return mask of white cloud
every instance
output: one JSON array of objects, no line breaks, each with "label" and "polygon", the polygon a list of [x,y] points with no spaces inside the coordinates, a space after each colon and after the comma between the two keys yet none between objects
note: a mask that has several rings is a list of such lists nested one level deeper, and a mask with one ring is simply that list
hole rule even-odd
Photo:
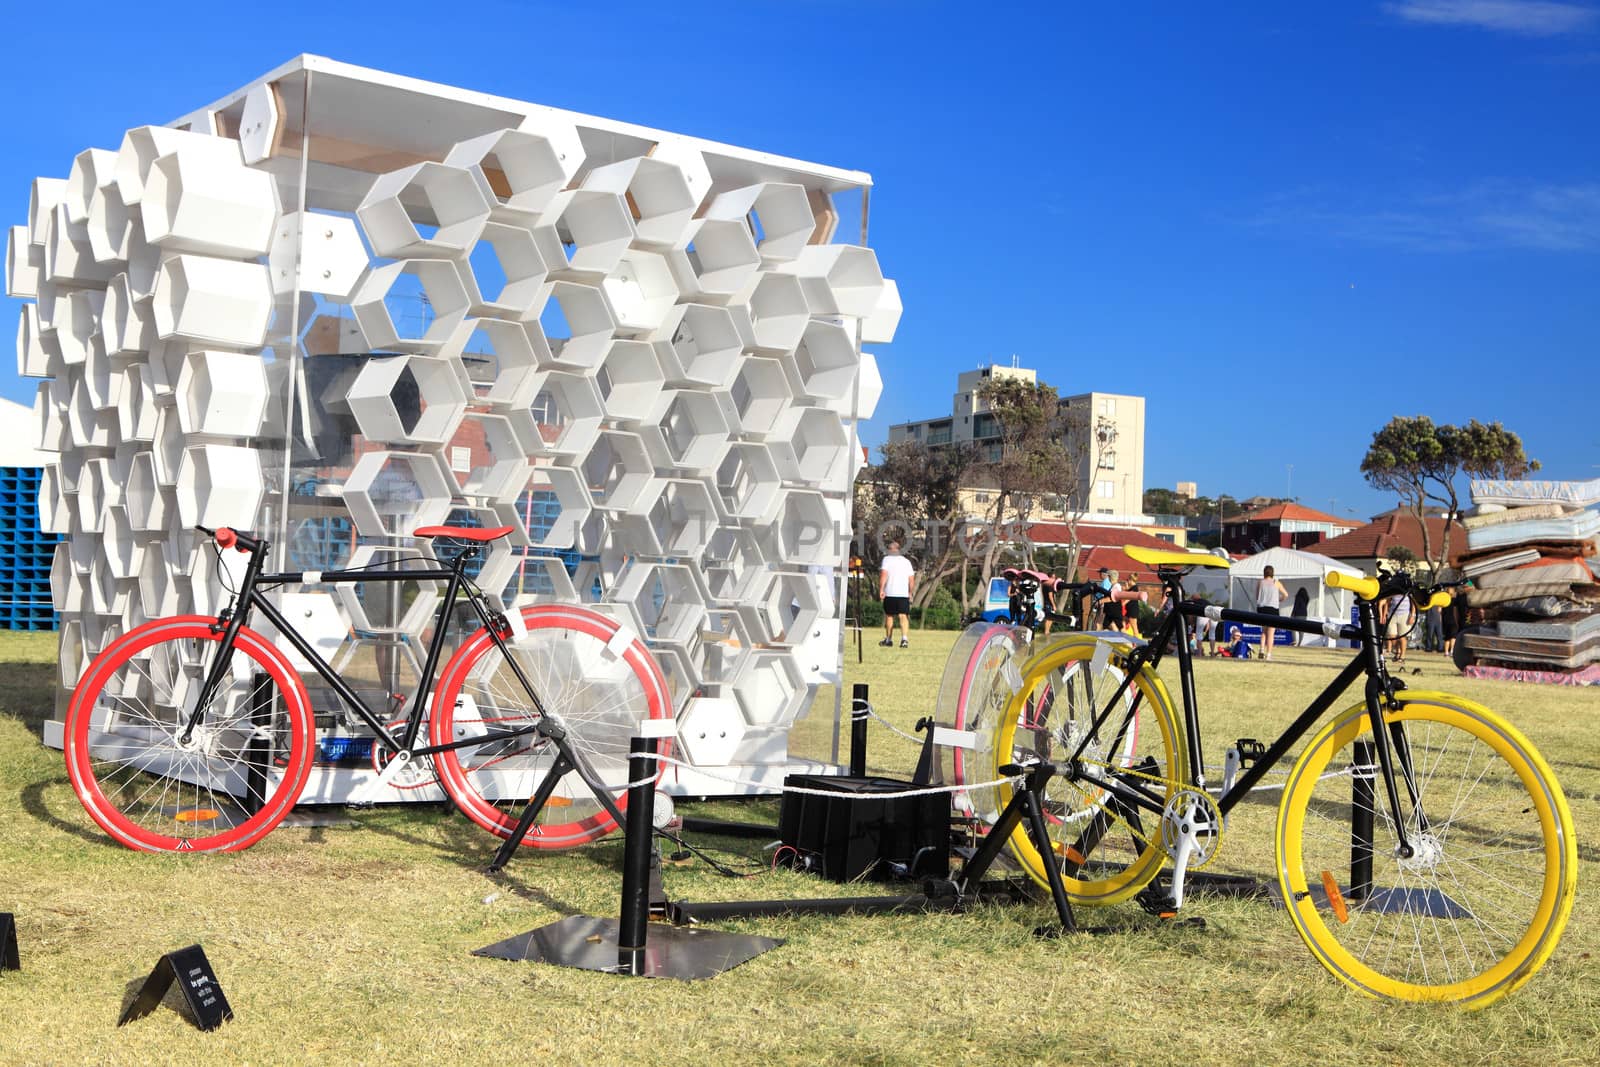
[{"label": "white cloud", "polygon": [[1595,8],[1552,0],[1399,0],[1382,5],[1388,13],[1409,22],[1430,24],[1467,26],[1527,36],[1554,36],[1582,31],[1593,25],[1600,14]]},{"label": "white cloud", "polygon": [[1600,251],[1600,183],[1538,184],[1486,180],[1453,192],[1412,196],[1380,203],[1361,203],[1342,190],[1337,194],[1322,188],[1303,189],[1277,197],[1247,222],[1255,228],[1313,235],[1332,240],[1433,252],[1456,252],[1495,249],[1515,249],[1564,252]]}]

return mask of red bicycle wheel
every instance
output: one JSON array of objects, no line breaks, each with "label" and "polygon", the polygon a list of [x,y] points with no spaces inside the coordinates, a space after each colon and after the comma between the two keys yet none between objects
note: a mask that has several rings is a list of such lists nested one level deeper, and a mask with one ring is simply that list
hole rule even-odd
[{"label": "red bicycle wheel", "polygon": [[[526,634],[510,638],[507,646],[516,664],[531,683],[546,716],[563,726],[568,744],[581,755],[621,808],[625,807],[629,745],[643,720],[670,716],[671,704],[665,679],[646,647],[611,620],[579,607],[549,605],[522,609]],[[512,738],[500,737],[435,753],[435,767],[448,793],[469,818],[495,835],[507,837],[559,753],[543,735],[532,731]],[[540,721],[515,671],[485,629],[467,639],[443,669],[430,717],[431,745],[457,744],[493,730],[513,729]],[[576,772],[564,776],[522,843],[535,848],[567,848],[593,841],[615,828],[615,822]]]},{"label": "red bicycle wheel", "polygon": [[182,616],[147,622],[116,641],[93,660],[75,690],[66,716],[64,749],[69,780],[91,817],[112,837],[130,848],[151,851],[231,851],[251,846],[278,824],[298,800],[312,766],[313,720],[308,696],[299,678],[278,650],[257,632],[241,628],[227,668],[187,742],[180,738],[195,710],[205,673],[221,643],[214,616]]}]

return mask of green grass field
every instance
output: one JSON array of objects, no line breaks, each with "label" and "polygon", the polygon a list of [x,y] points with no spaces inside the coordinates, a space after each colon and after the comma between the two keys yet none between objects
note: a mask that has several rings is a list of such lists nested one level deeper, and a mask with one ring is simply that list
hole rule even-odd
[{"label": "green grass field", "polygon": [[[53,709],[54,635],[0,635],[0,911],[16,912],[24,970],[0,975],[0,1064],[513,1062],[549,1057],[551,1063],[1063,1063],[1574,1064],[1595,1062],[1600,1013],[1594,895],[1600,791],[1600,692],[1461,680],[1441,657],[1415,656],[1425,675],[1407,682],[1459,692],[1503,712],[1541,748],[1564,784],[1580,836],[1580,897],[1553,960],[1516,995],[1482,1012],[1370,1001],[1347,991],[1310,958],[1283,913],[1262,902],[1197,898],[1184,910],[1207,920],[1205,930],[1159,924],[1129,905],[1081,915],[1122,932],[1044,942],[1029,932],[1051,917],[1046,907],[985,907],[972,913],[746,921],[727,928],[785,938],[787,944],[713,980],[688,985],[473,958],[468,951],[573,913],[614,914],[618,901],[621,836],[572,853],[520,855],[501,878],[482,874],[496,841],[459,817],[433,808],[356,813],[348,826],[279,830],[247,853],[208,857],[138,854],[109,843],[71,793],[59,752],[40,746],[37,726]],[[1198,667],[1209,763],[1237,736],[1268,737],[1333,674],[1334,653],[1290,649],[1279,663],[1204,661]],[[163,952],[198,941],[206,948],[238,1017],[206,1035],[166,1008],[121,1030],[114,1025],[125,997]],[[903,729],[930,711],[953,633],[918,633],[912,649],[847,649],[846,680],[869,682],[876,712]],[[809,896],[853,891],[787,872],[767,873],[768,854],[749,842],[708,841],[742,852],[746,879],[722,879],[698,861],[666,871],[669,894],[691,900]],[[1269,878],[1272,798],[1239,808],[1215,866]],[[875,726],[869,762],[874,772],[909,775],[917,746]],[[821,711],[796,732],[795,749],[825,755],[833,733]],[[774,804],[693,806],[693,813],[733,819],[772,818]]]}]

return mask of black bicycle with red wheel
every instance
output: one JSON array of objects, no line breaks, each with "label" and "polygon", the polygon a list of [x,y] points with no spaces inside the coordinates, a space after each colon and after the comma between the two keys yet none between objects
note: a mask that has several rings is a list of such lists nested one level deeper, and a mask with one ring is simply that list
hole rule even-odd
[{"label": "black bicycle with red wheel", "polygon": [[[249,847],[274,828],[298,802],[313,772],[316,735],[312,702],[300,675],[277,644],[249,624],[257,614],[321,677],[343,707],[366,725],[385,757],[370,786],[390,785],[429,761],[448,796],[474,822],[504,839],[523,829],[522,844],[559,849],[590,842],[614,828],[626,799],[628,746],[643,719],[670,717],[672,706],[664,676],[640,639],[610,619],[579,606],[543,605],[505,612],[471,581],[467,570],[486,544],[513,530],[432,526],[413,531],[416,538],[447,539],[463,547],[449,566],[418,557],[419,567],[397,565],[326,572],[266,573],[268,541],[229,529],[205,530],[219,552],[232,547],[250,557],[233,598],[221,615],[181,615],[144,623],[108,646],[90,664],[74,691],[64,725],[68,777],[92,818],[115,839],[131,848],[155,851],[225,851]],[[410,712],[397,723],[388,708],[373,710],[272,601],[271,591],[287,586],[422,581],[446,583]],[[454,607],[463,599],[479,624],[443,663]]]}]

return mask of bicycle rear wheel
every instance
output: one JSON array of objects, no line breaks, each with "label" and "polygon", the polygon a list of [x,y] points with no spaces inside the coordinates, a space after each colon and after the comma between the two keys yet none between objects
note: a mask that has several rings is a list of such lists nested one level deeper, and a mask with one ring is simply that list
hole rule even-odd
[{"label": "bicycle rear wheel", "polygon": [[[993,730],[1020,678],[1014,659],[1027,646],[1030,634],[1008,624],[973,623],[960,635],[947,660],[936,705],[941,714],[941,725],[976,734]],[[971,775],[972,753],[960,746],[940,746],[942,774],[949,784],[977,783],[985,779]],[[993,808],[993,798],[975,797],[966,792],[952,793],[952,805],[959,816],[970,817]]]},{"label": "bicycle rear wheel", "polygon": [[298,800],[310,770],[313,720],[308,697],[299,679],[278,651],[255,631],[241,629],[222,679],[188,741],[180,739],[199,701],[203,678],[221,641],[212,616],[186,616],[153,621],[131,631],[95,657],[75,690],[66,716],[64,749],[69,779],[89,814],[108,834],[130,848],[153,851],[228,851],[249,847],[277,825]]},{"label": "bicycle rear wheel", "polygon": [[[1538,752],[1515,728],[1479,704],[1442,693],[1404,692],[1398,707],[1384,714],[1395,752],[1405,831],[1415,854],[1406,860],[1396,856],[1396,821],[1368,747],[1373,739],[1365,706],[1351,708],[1321,731],[1291,769],[1275,831],[1279,880],[1294,926],[1317,959],[1340,979],[1365,993],[1412,1001],[1453,1001],[1480,1008],[1521,985],[1545,962],[1557,942],[1571,909],[1578,867],[1571,815],[1556,779]],[[1370,849],[1362,845],[1363,826],[1371,826]]]},{"label": "bicycle rear wheel", "polygon": [[[549,605],[522,609],[526,633],[507,644],[516,664],[531,682],[544,713],[564,729],[567,743],[582,757],[621,809],[625,809],[629,745],[642,720],[670,716],[671,703],[664,677],[645,646],[609,619],[581,608]],[[524,807],[556,760],[557,748],[540,733],[531,731],[438,752],[433,761],[447,792],[470,819],[501,838],[511,835]],[[430,719],[431,745],[456,744],[493,731],[517,730],[539,722],[540,716],[508,660],[484,629],[467,639],[443,670]],[[576,772],[565,775],[522,843],[535,848],[567,848],[593,841],[616,827],[615,822]]]},{"label": "bicycle rear wheel", "polygon": [[[1044,800],[1046,822],[1052,838],[1052,861],[1062,872],[1067,893],[1078,904],[1112,904],[1128,900],[1155,877],[1166,856],[1161,837],[1160,810],[1187,778],[1187,763],[1170,700],[1159,677],[1147,669],[1138,671],[1120,697],[1112,698],[1127,676],[1125,654],[1131,644],[1083,635],[1068,635],[1046,644],[1021,667],[1022,684],[1010,698],[981,769],[998,774],[999,765],[1037,760],[1066,760],[1080,751],[1081,774],[1051,777]],[[1021,865],[1040,884],[1048,885],[1044,859],[1022,825],[1014,831],[1009,846]],[[1101,784],[1113,778],[1150,799],[1146,808],[1125,804]],[[997,798],[1002,807],[1011,799],[1011,787],[1005,786]],[[1098,728],[1094,719],[1110,705],[1110,710]]]}]

